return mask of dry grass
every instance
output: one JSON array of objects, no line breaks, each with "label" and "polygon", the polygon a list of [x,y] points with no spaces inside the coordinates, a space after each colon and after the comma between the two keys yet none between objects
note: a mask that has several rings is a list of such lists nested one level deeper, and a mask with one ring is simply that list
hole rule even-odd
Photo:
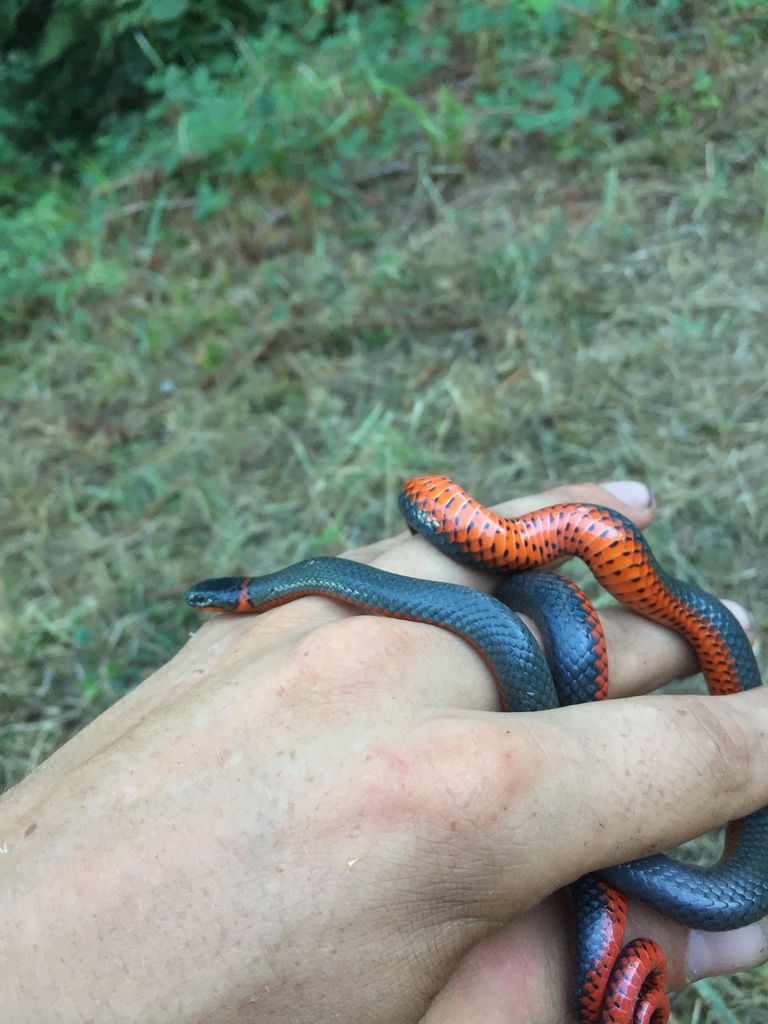
[{"label": "dry grass", "polygon": [[[766,421],[768,413],[766,171],[748,137],[739,151],[706,138],[687,139],[697,158],[673,167],[628,146],[601,165],[560,166],[549,154],[527,155],[518,167],[452,180],[419,170],[358,185],[356,221],[339,208],[319,213],[304,227],[305,196],[246,210],[237,225],[219,217],[206,229],[190,224],[136,266],[117,301],[65,320],[42,315],[23,338],[6,342],[0,419],[3,580],[0,609],[2,784],[11,785],[95,714],[174,652],[198,621],[180,599],[187,584],[203,576],[271,570],[312,553],[335,553],[399,530],[394,499],[399,480],[421,470],[447,471],[484,500],[494,501],[566,480],[638,477],[653,485],[660,507],[651,542],[669,570],[751,607],[763,637],[768,627]],[[677,1022],[765,1022],[768,972],[759,971],[695,988],[676,998]],[[743,70],[744,83],[765,75],[757,66]]]}]

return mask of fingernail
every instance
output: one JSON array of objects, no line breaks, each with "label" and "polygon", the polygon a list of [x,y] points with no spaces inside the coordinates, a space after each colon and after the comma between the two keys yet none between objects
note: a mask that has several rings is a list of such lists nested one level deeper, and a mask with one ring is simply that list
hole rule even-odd
[{"label": "fingernail", "polygon": [[725,599],[721,602],[726,605],[736,618],[744,629],[749,634],[753,634],[755,627],[755,620],[749,611],[741,605],[736,602]]},{"label": "fingernail", "polygon": [[709,976],[733,973],[760,965],[768,960],[768,918],[756,923],[733,931],[715,933],[711,932],[691,931],[689,938],[687,972],[687,980],[691,982]]},{"label": "fingernail", "polygon": [[631,480],[614,481],[604,482],[600,485],[618,498],[624,503],[630,506],[640,508],[647,508],[651,506],[654,500],[653,493],[647,485],[642,482]]}]

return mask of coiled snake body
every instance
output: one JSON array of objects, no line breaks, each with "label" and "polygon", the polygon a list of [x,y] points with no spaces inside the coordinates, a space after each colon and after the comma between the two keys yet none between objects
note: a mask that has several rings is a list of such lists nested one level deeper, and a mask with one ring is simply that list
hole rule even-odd
[{"label": "coiled snake body", "polygon": [[[606,698],[608,681],[605,644],[599,620],[584,594],[570,580],[539,568],[557,559],[574,556],[583,560],[603,587],[627,607],[680,633],[694,647],[711,694],[735,693],[762,684],[747,636],[730,611],[712,596],[663,572],[639,531],[626,517],[609,508],[584,504],[560,504],[509,520],[483,507],[445,476],[413,477],[400,489],[400,508],[409,525],[454,559],[506,575],[492,597],[468,588],[399,576],[343,559],[313,558],[268,576],[209,579],[189,589],[186,600],[195,607],[226,612],[259,612],[308,594],[331,596],[369,613],[433,624],[459,635],[482,655],[496,680],[503,709],[516,713]],[[687,866],[664,855],[650,856],[588,875],[571,886],[576,925],[575,1003],[581,1024],[665,1024],[669,1015],[664,954],[654,942],[640,938],[622,949],[627,894],[687,926],[718,931],[752,923],[768,913],[768,807],[729,825],[725,856],[713,867]],[[543,636],[549,663],[527,629],[514,611],[532,616]]]}]

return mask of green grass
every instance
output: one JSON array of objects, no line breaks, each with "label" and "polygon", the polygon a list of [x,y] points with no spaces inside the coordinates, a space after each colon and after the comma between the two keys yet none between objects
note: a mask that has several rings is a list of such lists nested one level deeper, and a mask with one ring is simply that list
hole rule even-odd
[{"label": "green grass", "polygon": [[[506,45],[503,25],[449,32],[450,14],[433,3],[422,17],[436,60],[420,79],[403,54],[402,82],[384,82],[363,56],[386,30],[358,19],[337,39],[305,46],[298,77],[287,42],[274,59],[292,145],[260,167],[243,162],[236,124],[205,153],[180,150],[179,117],[203,126],[235,103],[238,82],[252,88],[264,69],[249,58],[260,44],[241,41],[241,56],[214,85],[201,79],[184,101],[166,89],[142,148],[140,120],[126,123],[122,169],[117,131],[66,180],[49,178],[25,207],[6,208],[4,253],[0,491],[3,549],[0,607],[0,762],[3,786],[12,785],[94,715],[172,654],[199,620],[181,601],[186,586],[203,576],[271,570],[311,554],[337,552],[400,530],[394,499],[399,481],[416,471],[447,471],[484,500],[495,501],[567,480],[639,477],[653,485],[660,506],[651,541],[669,570],[751,607],[762,637],[768,626],[766,423],[768,396],[765,319],[768,297],[765,9],[735,3],[696,11],[682,27],[672,7],[561,8],[560,26],[547,28],[546,11],[523,52]],[[768,1011],[767,971],[701,984],[675,998],[677,1024],[760,1024]],[[176,102],[175,134],[161,121]],[[546,94],[524,97],[534,77]]]}]

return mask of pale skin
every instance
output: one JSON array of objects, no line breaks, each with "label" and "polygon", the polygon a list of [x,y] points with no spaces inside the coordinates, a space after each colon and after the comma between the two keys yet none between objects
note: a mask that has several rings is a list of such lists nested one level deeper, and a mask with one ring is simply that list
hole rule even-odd
[{"label": "pale skin", "polygon": [[[0,986],[5,1024],[194,1024],[561,1024],[568,1019],[571,919],[562,886],[589,870],[671,846],[768,803],[768,691],[719,698],[654,695],[657,686],[695,670],[692,653],[675,635],[619,609],[604,611],[613,698],[605,703],[516,716],[500,714],[496,689],[484,663],[467,645],[439,628],[360,615],[324,598],[306,598],[258,617],[215,616],[205,622],[175,658],[84,730],[0,802],[0,921]],[[759,925],[709,942],[634,904],[629,931],[656,939],[667,951],[673,989],[693,976],[735,970],[768,959],[765,937]],[[422,540],[402,535],[350,555],[388,570],[491,589],[492,579],[452,563]],[[582,484],[498,505],[509,516],[564,500],[611,504],[644,528],[656,510],[642,486]]]}]

